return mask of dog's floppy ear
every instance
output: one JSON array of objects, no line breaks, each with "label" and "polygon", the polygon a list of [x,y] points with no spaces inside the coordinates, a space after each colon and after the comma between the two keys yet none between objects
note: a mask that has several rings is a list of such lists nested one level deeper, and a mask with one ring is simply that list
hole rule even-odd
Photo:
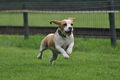
[{"label": "dog's floppy ear", "polygon": [[54,21],[50,21],[50,24],[54,23],[58,25],[60,25],[61,21],[53,20]]},{"label": "dog's floppy ear", "polygon": [[75,18],[66,18],[69,19],[73,22],[75,21]]}]

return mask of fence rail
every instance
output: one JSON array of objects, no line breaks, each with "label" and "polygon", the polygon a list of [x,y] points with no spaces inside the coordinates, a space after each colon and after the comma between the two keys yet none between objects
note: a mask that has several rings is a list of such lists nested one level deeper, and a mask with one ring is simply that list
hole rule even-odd
[{"label": "fence rail", "polygon": [[[111,34],[110,36],[110,28],[97,28],[83,27],[74,27],[74,36],[76,37],[91,38],[110,38]],[[20,35],[24,35],[24,27],[22,26],[0,26],[0,34],[10,34],[17,35],[15,34]],[[34,35],[38,34],[41,35],[46,35],[50,33],[54,33],[56,31],[57,27],[41,27],[43,26],[39,27],[30,26],[29,29],[29,34]],[[116,28],[116,38],[119,39],[120,39],[120,28]]]},{"label": "fence rail", "polygon": [[5,13],[3,12],[7,13],[11,12],[9,13],[18,13],[16,12],[21,13],[25,12],[32,13],[120,13],[120,10],[102,10],[98,11],[100,10],[88,11],[47,11],[33,10],[1,10],[0,13]]}]

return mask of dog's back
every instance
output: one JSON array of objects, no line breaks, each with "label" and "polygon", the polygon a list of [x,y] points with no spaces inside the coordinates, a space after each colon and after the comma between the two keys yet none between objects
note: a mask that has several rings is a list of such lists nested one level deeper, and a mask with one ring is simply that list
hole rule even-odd
[{"label": "dog's back", "polygon": [[49,34],[42,40],[41,45],[47,48],[53,47],[54,49],[55,47],[54,38],[54,34]]}]

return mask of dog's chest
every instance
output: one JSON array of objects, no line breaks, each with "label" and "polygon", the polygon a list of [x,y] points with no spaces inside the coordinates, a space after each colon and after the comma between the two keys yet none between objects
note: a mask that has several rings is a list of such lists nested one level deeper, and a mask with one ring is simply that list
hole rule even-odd
[{"label": "dog's chest", "polygon": [[54,37],[56,38],[55,41],[55,45],[59,45],[60,46],[64,49],[66,49],[69,45],[69,44],[73,42],[73,37],[65,37],[67,38],[59,37]]},{"label": "dog's chest", "polygon": [[[58,45],[65,50],[67,50],[68,47],[71,42],[71,40],[67,39],[59,39],[59,41],[54,41],[56,42],[55,45]],[[60,52],[59,51],[52,47],[50,47],[51,50],[56,53],[60,54]]]},{"label": "dog's chest", "polygon": [[[72,35],[68,37],[68,36],[65,38],[62,37],[57,34],[54,36],[54,39],[55,47],[58,46],[64,49],[65,50],[67,50],[68,46],[73,42],[74,42],[74,38],[73,35]],[[60,52],[58,50],[51,46],[50,49],[54,52],[59,54]]]},{"label": "dog's chest", "polygon": [[71,40],[67,38],[68,39],[65,39],[61,40],[61,47],[64,49],[66,49],[71,42]]}]

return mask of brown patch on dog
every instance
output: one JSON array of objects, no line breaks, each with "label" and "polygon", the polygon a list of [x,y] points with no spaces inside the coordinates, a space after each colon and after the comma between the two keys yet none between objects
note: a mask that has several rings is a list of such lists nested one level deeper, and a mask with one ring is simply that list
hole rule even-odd
[{"label": "brown patch on dog", "polygon": [[73,22],[75,21],[75,18],[68,18],[60,21],[56,20],[54,20],[50,21],[50,24],[54,23],[58,25],[59,25],[59,27],[61,30],[62,31],[65,29],[63,28],[67,26],[67,24],[65,20],[71,20],[72,21],[71,26],[73,26]]},{"label": "brown patch on dog", "polygon": [[58,25],[60,25],[61,21],[53,20],[54,21],[50,21],[50,24],[54,23]]},{"label": "brown patch on dog", "polygon": [[64,28],[65,27],[67,26],[67,23],[64,21],[66,20],[62,20],[60,25],[59,26],[62,32]]},{"label": "brown patch on dog", "polygon": [[54,38],[54,34],[51,34],[47,35],[44,39],[43,38],[42,45],[46,47],[51,47],[55,48]]},{"label": "brown patch on dog", "polygon": [[72,21],[73,23],[75,20],[75,18],[66,18]]}]

